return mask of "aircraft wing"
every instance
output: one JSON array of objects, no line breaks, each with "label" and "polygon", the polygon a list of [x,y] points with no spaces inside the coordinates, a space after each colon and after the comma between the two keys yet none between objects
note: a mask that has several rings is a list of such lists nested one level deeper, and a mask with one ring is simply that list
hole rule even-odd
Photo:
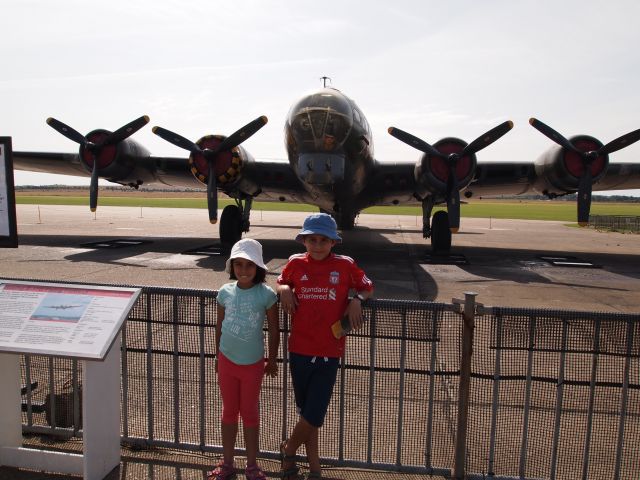
[{"label": "aircraft wing", "polygon": [[[434,204],[442,204],[447,202],[444,194],[435,187],[429,190],[429,185],[420,185],[415,176],[416,162],[378,162],[363,195],[373,199],[375,205],[404,205],[409,204],[416,205],[420,203],[420,199],[429,196],[433,198]],[[536,178],[535,167],[533,163],[493,162],[495,163],[478,163],[475,177],[463,191],[470,197],[502,195],[519,195],[529,193],[534,193],[533,188]]]},{"label": "aircraft wing", "polygon": [[15,169],[34,172],[86,177],[90,177],[90,172],[84,169],[80,162],[79,154],[63,153],[37,152],[23,152],[13,151],[13,163]]},{"label": "aircraft wing", "polygon": [[[577,187],[552,176],[544,167],[533,162],[487,162],[478,162],[473,178],[467,186],[461,190],[462,196],[467,198],[492,197],[506,195],[560,195],[577,192]],[[363,194],[374,200],[375,205],[419,204],[418,198],[413,194],[425,189],[415,178],[416,163],[391,163],[379,162]],[[593,191],[640,189],[640,163],[630,163],[610,162],[604,174],[593,183]],[[440,192],[423,191],[421,197],[432,195],[436,204],[447,202],[444,196]]]},{"label": "aircraft wing", "polygon": [[[475,177],[465,191],[471,193],[471,198],[496,196],[501,195],[546,194],[545,191],[557,195],[577,192],[577,188],[562,179],[562,174],[551,175],[550,170],[530,162],[479,162],[477,168]],[[593,191],[640,189],[640,163],[630,163],[610,162],[601,177],[593,182]]]},{"label": "aircraft wing", "polygon": [[362,193],[362,197],[371,199],[372,204],[380,206],[393,205],[417,204],[420,202],[414,194],[416,190],[416,183],[414,175],[415,163],[397,162],[376,162],[373,170]]},{"label": "aircraft wing", "polygon": [[[195,188],[201,189],[207,187],[194,176],[185,157],[159,157],[147,155],[142,155],[122,160],[121,170],[127,169],[125,164],[131,164],[130,172],[125,176],[116,176],[121,172],[114,169],[112,178],[104,174],[107,180],[123,185],[136,186]],[[250,161],[243,167],[242,180],[245,184],[252,185],[257,200],[264,201],[311,202],[305,190],[286,161]],[[90,177],[91,173],[83,164],[79,154],[42,152],[13,152],[14,168],[18,170],[85,177]],[[218,184],[219,190],[233,195],[232,191],[225,191],[225,184]]]}]

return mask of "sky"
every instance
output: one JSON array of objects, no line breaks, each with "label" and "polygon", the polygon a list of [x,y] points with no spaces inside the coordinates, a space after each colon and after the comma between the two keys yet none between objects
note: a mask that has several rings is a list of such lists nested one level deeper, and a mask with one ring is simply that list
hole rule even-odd
[{"label": "sky", "polygon": [[[383,162],[418,160],[420,153],[387,134],[388,126],[399,127],[431,143],[452,135],[468,142],[509,118],[516,124],[510,133],[478,154],[478,160],[533,161],[552,143],[528,124],[529,117],[536,117],[565,135],[590,134],[605,143],[640,127],[640,56],[636,51],[640,41],[640,3],[635,0],[442,1],[422,0],[368,1],[178,0],[130,0],[90,1],[2,0],[2,41],[0,45],[0,136],[11,136],[14,151],[77,152],[77,146],[44,123],[51,115],[84,134],[98,127],[113,130],[146,113],[151,122],[133,137],[157,156],[186,156],[185,152],[154,135],[150,127],[158,125],[195,140],[206,134],[229,134],[260,115],[267,115],[270,123],[242,145],[257,159],[285,159],[283,128],[288,109],[298,98],[321,87],[321,76],[331,77],[332,86],[354,99],[372,126],[376,158]],[[88,178],[15,172],[15,185],[50,184],[88,185]],[[611,161],[640,162],[640,142],[610,156]],[[640,190],[623,192],[640,195]]]}]

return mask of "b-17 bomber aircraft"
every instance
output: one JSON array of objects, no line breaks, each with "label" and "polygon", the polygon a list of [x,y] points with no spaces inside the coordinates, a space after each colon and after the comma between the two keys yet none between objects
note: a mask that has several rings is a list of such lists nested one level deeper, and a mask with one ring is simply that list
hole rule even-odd
[{"label": "b-17 bomber aircraft", "polygon": [[[640,140],[640,128],[605,144],[588,134],[565,137],[538,119],[532,118],[529,124],[556,144],[534,161],[492,162],[478,161],[477,153],[507,133],[514,124],[508,120],[468,143],[456,137],[444,138],[432,144],[394,126],[387,129],[390,134],[420,152],[411,160],[392,163],[380,162],[374,156],[372,132],[364,115],[355,102],[337,89],[326,87],[293,103],[285,123],[285,140],[288,162],[258,161],[240,144],[268,122],[264,116],[255,119],[229,136],[207,135],[194,142],[163,127],[154,127],[153,132],[169,142],[188,151],[188,158],[156,157],[130,137],[150,120],[143,116],[113,132],[102,129],[93,130],[85,136],[54,118],[46,120],[50,126],[79,145],[79,153],[51,153],[13,152],[14,167],[21,170],[90,177],[90,209],[97,208],[99,177],[115,183],[136,188],[140,186],[207,187],[209,221],[217,223],[217,199],[219,190],[236,201],[224,208],[218,225],[222,244],[232,244],[248,231],[253,200],[308,203],[333,216],[342,230],[352,229],[356,216],[367,207],[377,205],[420,204],[423,212],[423,236],[430,239],[434,252],[447,253],[451,246],[451,234],[458,231],[460,224],[460,197],[470,198],[537,193],[551,198],[578,192],[577,220],[582,226],[588,223],[592,190],[640,189],[640,163],[611,163],[608,155]],[[446,204],[447,209],[432,214],[433,206]]]}]

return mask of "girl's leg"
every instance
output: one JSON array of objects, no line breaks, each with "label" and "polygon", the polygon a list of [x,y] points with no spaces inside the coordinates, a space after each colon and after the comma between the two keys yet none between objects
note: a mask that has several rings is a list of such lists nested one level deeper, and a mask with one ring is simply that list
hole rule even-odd
[{"label": "girl's leg", "polygon": [[222,435],[223,451],[223,456],[224,462],[230,465],[233,465],[234,461],[235,444],[237,435],[238,427],[238,423],[225,423],[224,420],[221,424]]},{"label": "girl's leg", "polygon": [[242,369],[240,397],[240,412],[243,422],[243,426],[247,456],[247,465],[252,466],[256,464],[256,460],[259,447],[259,431],[260,411],[259,407],[261,386],[264,373],[264,361],[261,360],[255,364],[243,366]]},{"label": "girl's leg", "polygon": [[235,373],[238,366],[229,360],[220,352],[218,364],[218,381],[222,399],[223,407],[221,423],[224,462],[233,466],[236,439],[238,427],[238,422],[240,391],[241,382]]},{"label": "girl's leg", "polygon": [[257,426],[249,427],[251,426],[243,426],[247,457],[247,465],[250,466],[255,465],[257,461],[257,455],[259,443],[259,427]]}]

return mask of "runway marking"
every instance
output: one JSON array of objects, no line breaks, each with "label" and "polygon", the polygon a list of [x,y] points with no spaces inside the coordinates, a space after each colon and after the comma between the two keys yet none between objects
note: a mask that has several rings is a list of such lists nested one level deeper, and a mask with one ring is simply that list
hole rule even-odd
[{"label": "runway marking", "polygon": [[208,255],[188,255],[186,256],[182,254],[174,254],[158,258],[154,258],[149,261],[148,264],[156,263],[168,265],[181,265],[179,266],[191,265],[195,268],[198,260],[202,258],[206,258]]},{"label": "runway marking", "polygon": [[194,248],[182,252],[183,255],[188,255],[211,256],[218,256],[223,255],[229,251],[220,244],[213,244]]},{"label": "runway marking", "polygon": [[537,256],[542,260],[554,266],[574,267],[591,268],[601,268],[601,267],[590,262],[582,260],[577,257],[573,256]]},{"label": "runway marking", "polygon": [[113,249],[140,245],[154,243],[149,240],[125,239],[117,239],[101,242],[91,242],[82,244],[81,246],[98,249]]}]

